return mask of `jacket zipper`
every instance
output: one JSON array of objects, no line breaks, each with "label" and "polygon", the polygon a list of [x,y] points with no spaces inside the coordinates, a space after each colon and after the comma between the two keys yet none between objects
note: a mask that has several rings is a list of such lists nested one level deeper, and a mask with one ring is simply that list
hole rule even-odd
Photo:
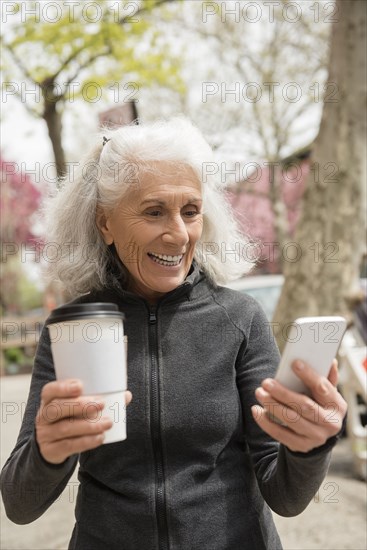
[{"label": "jacket zipper", "polygon": [[156,470],[156,509],[158,532],[159,550],[169,550],[168,531],[165,504],[164,477],[163,458],[161,435],[160,416],[160,399],[159,384],[158,361],[157,320],[156,309],[149,309],[149,336],[151,364],[151,430],[153,450]]}]

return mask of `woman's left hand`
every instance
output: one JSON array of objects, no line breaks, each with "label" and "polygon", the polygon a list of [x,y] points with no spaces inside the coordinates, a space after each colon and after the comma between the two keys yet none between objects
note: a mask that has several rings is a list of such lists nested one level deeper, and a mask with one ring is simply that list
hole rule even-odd
[{"label": "woman's left hand", "polygon": [[[274,379],[265,379],[255,393],[257,399],[262,406],[256,405],[252,407],[253,416],[258,425],[268,434],[293,451],[307,452],[324,444],[330,437],[334,436],[340,431],[347,409],[347,404],[336,388],[338,377],[337,361],[334,360],[327,378],[319,376],[311,367],[300,361],[295,361],[292,367],[297,376],[310,388],[312,397],[291,391]],[[276,417],[283,425],[271,420],[271,417]]]}]

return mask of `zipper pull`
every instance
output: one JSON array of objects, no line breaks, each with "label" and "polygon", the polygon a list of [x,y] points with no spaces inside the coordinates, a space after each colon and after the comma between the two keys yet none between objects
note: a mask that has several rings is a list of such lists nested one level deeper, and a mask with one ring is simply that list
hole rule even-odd
[{"label": "zipper pull", "polygon": [[149,323],[152,324],[156,323],[157,318],[156,317],[156,312],[151,310],[149,313]]}]

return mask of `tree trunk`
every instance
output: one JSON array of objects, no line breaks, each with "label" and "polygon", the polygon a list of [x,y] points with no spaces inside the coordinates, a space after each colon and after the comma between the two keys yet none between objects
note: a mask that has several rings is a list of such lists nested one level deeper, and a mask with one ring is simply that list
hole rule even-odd
[{"label": "tree trunk", "polygon": [[296,318],[302,316],[341,314],[348,317],[348,298],[358,289],[359,268],[364,248],[365,231],[366,137],[366,4],[364,0],[336,0],[337,11],[332,30],[328,85],[325,89],[326,93],[320,130],[314,145],[312,166],[303,200],[302,213],[295,235],[295,256],[284,263],[285,282],[273,321],[274,332],[281,350],[284,346],[286,337],[286,326]]},{"label": "tree trunk", "polygon": [[54,93],[54,83],[51,77],[40,84],[42,90],[44,101],[44,107],[43,118],[47,124],[48,132],[52,146],[55,160],[57,176],[60,180],[66,173],[66,163],[64,150],[62,144],[62,125],[61,114],[57,108],[60,101],[64,98]]},{"label": "tree trunk", "polygon": [[[274,166],[274,171],[272,171],[272,167],[270,167],[269,176],[269,196],[274,222],[274,234],[275,240],[274,247],[274,251],[283,250],[285,246],[290,240],[290,234],[288,226],[287,212],[287,208],[282,195],[282,168],[278,166]],[[278,261],[283,271],[284,255],[280,253]]]}]

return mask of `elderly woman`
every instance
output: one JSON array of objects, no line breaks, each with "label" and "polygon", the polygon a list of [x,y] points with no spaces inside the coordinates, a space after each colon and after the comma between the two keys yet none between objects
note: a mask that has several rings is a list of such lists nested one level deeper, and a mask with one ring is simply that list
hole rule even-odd
[{"label": "elderly woman", "polygon": [[[296,372],[311,390],[312,398],[294,393],[272,379],[280,358],[267,321],[258,303],[250,297],[219,285],[248,271],[248,242],[238,231],[220,185],[207,168],[213,161],[211,150],[198,131],[186,119],[178,118],[166,122],[111,130],[98,143],[81,168],[79,177],[67,183],[49,208],[49,240],[59,246],[60,258],[49,266],[54,277],[58,277],[75,298],[74,303],[113,302],[125,313],[129,346],[128,377],[133,399],[127,409],[127,440],[101,446],[111,422],[101,415],[92,423],[80,412],[88,401],[78,380],[56,381],[47,328],[43,332],[37,352],[27,408],[18,441],[2,472],[3,496],[7,514],[17,524],[36,520],[63,491],[78,462],[80,484],[76,508],[76,522],[69,548],[81,550],[272,550],[282,548],[269,508],[284,516],[298,515],[312,499],[326,473],[347,406],[336,389],[337,369],[333,364],[328,379],[322,378],[306,365],[295,364]],[[61,404],[62,414],[50,420],[42,411],[52,403]],[[302,410],[296,421],[286,426],[267,413],[271,406],[280,420]],[[332,402],[337,408],[331,419],[327,406]],[[36,494],[37,498],[23,499],[20,494]]]}]

